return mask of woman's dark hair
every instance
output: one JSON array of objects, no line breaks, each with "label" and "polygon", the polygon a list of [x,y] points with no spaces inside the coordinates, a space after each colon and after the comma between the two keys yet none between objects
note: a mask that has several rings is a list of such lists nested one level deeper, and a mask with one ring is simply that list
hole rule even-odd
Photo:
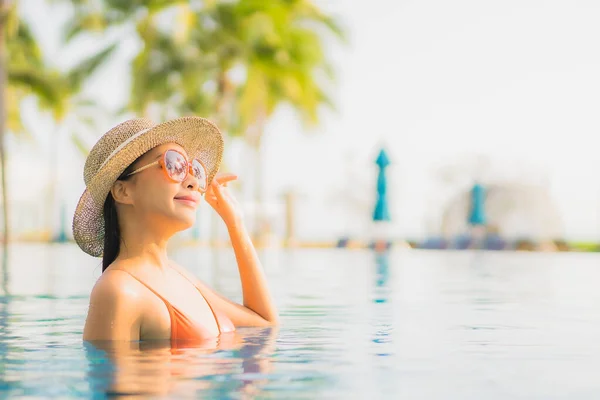
[{"label": "woman's dark hair", "polygon": [[[108,266],[114,262],[120,251],[121,235],[118,219],[115,201],[110,191],[109,192],[103,206],[104,230],[104,242],[102,264],[102,272],[104,272]],[[140,158],[131,163],[117,179],[118,180],[125,181],[130,179],[129,174],[134,170],[134,166]]]}]

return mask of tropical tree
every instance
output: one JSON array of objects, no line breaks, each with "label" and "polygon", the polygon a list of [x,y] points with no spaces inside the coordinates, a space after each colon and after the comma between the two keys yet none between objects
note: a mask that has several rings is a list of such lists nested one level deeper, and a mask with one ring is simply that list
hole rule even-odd
[{"label": "tropical tree", "polygon": [[[197,24],[198,10],[192,9],[188,1],[175,1],[153,0],[127,2],[112,0],[98,1],[79,0],[69,3],[74,5],[74,13],[65,30],[65,40],[69,42],[82,36],[95,37],[100,41],[107,36],[115,37],[114,43],[123,43],[129,39],[137,39],[142,45],[131,66],[132,85],[130,98],[123,111],[134,111],[141,115],[152,116],[152,109],[157,109],[161,117],[170,111],[179,113],[191,108],[195,112],[211,116],[212,105],[209,98],[197,90],[194,97],[189,94],[193,91],[188,89],[185,94],[185,104],[173,102],[185,86],[180,83],[183,77],[195,90],[197,86],[191,81],[204,82],[208,64],[201,63],[200,48],[192,48],[191,53],[178,47],[188,45],[190,32],[200,28]],[[169,24],[161,23],[170,18],[176,18],[175,28],[169,28]]]},{"label": "tropical tree", "polygon": [[[22,117],[21,106],[24,100],[31,97],[35,98],[40,111],[49,113],[60,126],[68,116],[78,114],[79,118],[73,118],[81,124],[90,123],[89,113],[80,112],[95,107],[95,103],[82,95],[82,89],[86,80],[109,57],[116,46],[110,45],[91,57],[75,65],[67,71],[61,71],[48,65],[28,24],[18,16],[15,3],[7,4],[5,0],[0,0],[0,83],[1,94],[0,109],[0,159],[4,232],[3,239],[5,246],[10,238],[8,187],[6,183],[7,165],[5,150],[7,132],[27,141],[32,138]],[[70,132],[72,142],[84,152],[79,130]],[[51,173],[56,176],[56,163],[52,163]],[[59,142],[54,139],[55,146]],[[52,197],[47,204],[53,202]]]},{"label": "tropical tree", "polygon": [[3,243],[6,248],[10,235],[8,190],[6,181],[7,173],[6,146],[6,133],[9,132],[16,135],[27,136],[27,131],[22,121],[19,107],[22,100],[27,97],[32,96],[38,99],[39,108],[50,110],[56,115],[63,115],[63,94],[66,89],[61,86],[59,73],[51,70],[44,64],[41,52],[26,23],[20,20],[17,14],[15,3],[9,3],[5,0],[0,0],[0,166],[1,170],[0,182],[2,189]]},{"label": "tropical tree", "polygon": [[5,250],[8,242],[8,213],[6,187],[6,155],[4,142],[6,113],[5,111],[6,107],[5,89],[6,75],[6,65],[5,46],[7,26],[9,18],[9,8],[5,0],[0,0],[0,169],[0,184],[2,188],[3,212],[3,226],[4,230],[3,235],[3,244]]},{"label": "tropical tree", "polygon": [[[101,107],[97,102],[84,92],[84,84],[116,49],[116,45],[110,45],[92,57],[84,60],[67,70],[62,72],[60,83],[64,91],[61,100],[62,115],[55,115],[56,129],[51,151],[50,168],[51,177],[48,183],[49,191],[47,201],[48,230],[51,240],[66,241],[66,233],[62,227],[58,236],[52,234],[52,217],[57,211],[55,194],[58,183],[58,160],[59,148],[61,144],[60,137],[66,134],[75,148],[81,154],[86,156],[90,150],[84,133],[95,130],[102,120],[108,118],[108,111]],[[64,229],[64,224],[61,208],[61,225]]]},{"label": "tropical tree", "polygon": [[[72,38],[82,34],[120,30],[122,35],[131,34],[126,25],[135,26],[135,33],[143,45],[131,64],[132,87],[130,100],[126,108],[143,115],[200,114],[215,120],[221,128],[231,136],[242,136],[256,153],[255,170],[260,173],[261,145],[266,123],[280,105],[286,103],[296,110],[305,124],[309,126],[319,123],[319,107],[332,104],[324,89],[333,75],[322,44],[322,35],[332,33],[339,38],[343,37],[342,31],[331,17],[323,14],[310,0],[269,0],[205,1],[200,8],[192,8],[192,2],[150,0],[141,2],[124,2],[113,0],[92,3],[82,0],[76,3],[76,11],[66,37]],[[262,180],[258,174],[255,191],[258,205],[262,202]],[[177,23],[168,22],[177,19]]]},{"label": "tropical tree", "polygon": [[246,50],[242,54],[246,55],[243,62],[246,68],[246,79],[240,84],[236,115],[240,118],[240,129],[249,145],[254,149],[255,158],[256,184],[255,193],[257,205],[262,208],[263,179],[262,156],[261,151],[266,123],[280,105],[285,104],[291,105],[307,127],[316,125],[319,121],[319,108],[323,105],[334,106],[325,91],[327,83],[325,78],[333,78],[333,73],[323,49],[321,34],[324,28],[342,38],[342,32],[332,19],[324,15],[309,1],[292,1],[264,2],[249,1],[239,3],[240,26],[245,29],[239,30]]}]

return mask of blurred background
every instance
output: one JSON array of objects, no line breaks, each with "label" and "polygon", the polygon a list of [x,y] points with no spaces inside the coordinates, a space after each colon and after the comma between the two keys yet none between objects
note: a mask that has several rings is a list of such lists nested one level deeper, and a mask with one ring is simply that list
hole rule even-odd
[{"label": "blurred background", "polygon": [[[600,126],[596,111],[600,105],[599,3],[590,0],[481,2],[472,0],[380,1],[307,0],[233,1],[1,0],[1,122],[3,238],[10,241],[70,242],[72,213],[84,188],[82,172],[87,152],[104,132],[126,119],[144,115],[157,122],[183,115],[199,115],[217,122],[227,137],[223,169],[240,175],[232,189],[242,204],[257,246],[367,247],[396,245],[431,248],[473,248],[539,250],[596,250],[600,231],[596,149],[591,143]],[[177,243],[226,244],[227,233],[206,204],[200,207],[197,226],[179,236]]]},{"label": "blurred background", "polygon": [[[593,141],[600,130],[600,3],[596,0],[373,0],[366,2],[346,0],[0,0],[0,236],[3,240],[0,261],[0,398],[101,398],[172,389],[168,398],[420,398],[424,399],[599,398],[600,308],[598,253],[600,242],[600,185],[596,180],[600,159]],[[223,171],[240,175],[230,189],[241,204],[282,321],[279,333],[239,329],[240,348],[193,349],[186,353],[144,351],[132,357],[90,351],[81,340],[91,289],[102,273],[101,261],[82,252],[72,240],[71,220],[83,188],[83,166],[89,150],[106,131],[129,118],[144,116],[158,122],[185,115],[198,115],[214,121],[226,135]],[[201,204],[196,226],[176,236],[170,256],[224,296],[242,304],[243,298],[237,265],[224,225],[206,203]],[[131,387],[115,388],[114,382],[127,382]]]}]

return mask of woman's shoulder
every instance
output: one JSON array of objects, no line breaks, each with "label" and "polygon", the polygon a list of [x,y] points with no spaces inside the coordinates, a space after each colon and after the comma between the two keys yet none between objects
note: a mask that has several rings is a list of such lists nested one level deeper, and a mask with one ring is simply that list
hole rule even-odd
[{"label": "woman's shoulder", "polygon": [[97,281],[91,292],[89,308],[83,335],[84,340],[138,340],[141,320],[144,312],[144,298],[141,286],[132,276],[123,271],[107,269]]},{"label": "woman's shoulder", "polygon": [[91,301],[99,300],[106,304],[113,303],[117,304],[123,302],[130,304],[135,304],[140,298],[142,291],[142,285],[133,276],[124,270],[111,268],[106,270],[97,281],[92,290],[91,296]]}]

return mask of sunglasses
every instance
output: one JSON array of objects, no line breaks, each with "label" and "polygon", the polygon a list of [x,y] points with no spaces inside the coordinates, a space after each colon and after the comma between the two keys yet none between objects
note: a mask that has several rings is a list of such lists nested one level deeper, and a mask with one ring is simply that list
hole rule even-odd
[{"label": "sunglasses", "polygon": [[135,170],[126,176],[130,176],[156,165],[160,165],[165,174],[170,181],[181,183],[188,177],[188,174],[192,174],[199,182],[199,191],[202,193],[206,192],[208,184],[208,178],[205,166],[199,159],[193,159],[190,163],[183,154],[176,150],[171,149],[164,152],[159,160]]}]

